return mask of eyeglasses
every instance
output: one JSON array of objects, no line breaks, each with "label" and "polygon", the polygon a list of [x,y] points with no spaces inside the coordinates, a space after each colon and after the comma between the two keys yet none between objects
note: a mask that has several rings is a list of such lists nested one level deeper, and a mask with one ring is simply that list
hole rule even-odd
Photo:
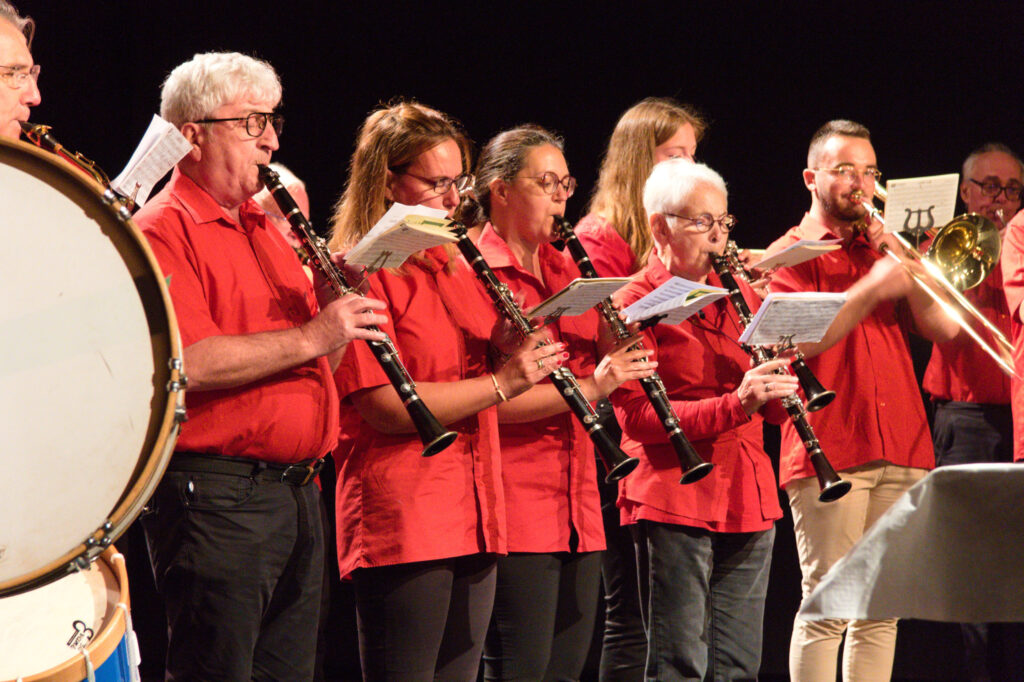
[{"label": "eyeglasses", "polygon": [[252,137],[259,137],[264,133],[269,122],[278,137],[282,134],[284,122],[284,118],[282,114],[271,112],[255,112],[243,117],[221,118],[208,118],[195,121],[197,123],[211,123],[237,121],[244,121],[247,134]]},{"label": "eyeglasses", "polygon": [[546,171],[540,175],[529,178],[537,181],[542,190],[547,194],[554,195],[560,185],[565,192],[566,198],[570,198],[574,193],[577,186],[577,180],[569,174],[560,179],[554,171]]},{"label": "eyeglasses", "polygon": [[30,78],[33,82],[37,83],[40,72],[40,65],[34,65],[28,68],[21,66],[6,66],[0,65],[0,69],[6,70],[0,74],[0,78],[12,89],[18,90],[25,88],[29,83]]},{"label": "eyeglasses", "polygon": [[980,190],[983,195],[994,198],[998,198],[999,194],[1005,192],[1006,199],[1011,202],[1020,200],[1024,189],[1021,185],[1015,184],[1010,184],[1004,187],[993,181],[978,181],[970,178],[969,181],[979,186]]},{"label": "eyeglasses", "polygon": [[453,178],[444,176],[436,178],[430,178],[417,175],[404,170],[394,168],[390,168],[391,171],[400,175],[407,175],[430,185],[432,185],[432,190],[438,195],[445,195],[454,186],[457,192],[461,193],[473,185],[475,179],[473,175],[468,173],[461,174]]},{"label": "eyeglasses", "polygon": [[856,177],[860,177],[864,182],[869,183],[880,181],[883,172],[875,168],[868,168],[862,171],[858,171],[852,166],[838,166],[840,167],[829,169],[823,169],[819,168],[809,169],[815,172],[821,171],[831,173],[844,182],[852,182]]},{"label": "eyeglasses", "polygon": [[709,232],[713,226],[718,225],[725,232],[729,232],[735,227],[737,220],[732,214],[725,214],[716,219],[707,214],[692,218],[672,213],[665,212],[664,215],[689,221],[700,233]]}]

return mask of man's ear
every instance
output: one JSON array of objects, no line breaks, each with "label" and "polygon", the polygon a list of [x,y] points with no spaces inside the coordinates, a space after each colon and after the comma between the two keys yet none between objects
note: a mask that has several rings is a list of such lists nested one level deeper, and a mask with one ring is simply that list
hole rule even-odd
[{"label": "man's ear", "polygon": [[816,188],[815,172],[809,169],[805,169],[802,173],[802,177],[806,188],[812,192],[814,192]]},{"label": "man's ear", "polygon": [[196,162],[200,161],[202,156],[201,143],[205,136],[206,132],[199,123],[187,122],[181,126],[180,132],[191,145],[192,147],[187,156],[191,160]]}]

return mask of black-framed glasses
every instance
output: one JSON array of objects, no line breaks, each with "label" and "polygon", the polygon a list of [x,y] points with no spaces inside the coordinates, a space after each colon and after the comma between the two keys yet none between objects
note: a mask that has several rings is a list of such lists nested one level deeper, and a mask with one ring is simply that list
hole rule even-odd
[{"label": "black-framed glasses", "polygon": [[1009,184],[1003,187],[994,181],[980,181],[969,178],[969,181],[979,186],[981,193],[985,196],[993,198],[998,198],[999,194],[1005,192],[1007,201],[1019,201],[1024,191],[1024,186],[1016,184]]},{"label": "black-framed glasses", "polygon": [[11,89],[18,90],[25,88],[29,83],[30,78],[33,82],[37,83],[40,72],[40,67],[38,64],[31,67],[0,65],[0,77]]},{"label": "black-framed glasses", "polygon": [[214,118],[203,119],[195,121],[197,123],[212,123],[236,121],[244,121],[247,134],[252,137],[260,137],[265,131],[269,122],[278,137],[283,133],[284,118],[282,114],[271,112],[253,112],[244,117]]},{"label": "black-framed glasses", "polygon": [[845,182],[852,182],[856,177],[860,177],[865,183],[871,183],[879,181],[882,176],[882,172],[876,168],[869,168],[859,171],[851,165],[841,165],[837,167],[829,169],[819,168],[809,169],[816,172],[820,171],[827,172],[835,176],[839,179]]},{"label": "black-framed glasses", "polygon": [[566,198],[571,197],[574,193],[577,186],[577,180],[569,174],[560,179],[554,171],[547,171],[538,176],[530,176],[529,179],[535,180],[546,194],[554,195],[560,185],[565,192]]},{"label": "black-framed glasses", "polygon": [[729,232],[735,227],[737,220],[732,214],[725,214],[717,218],[712,217],[710,214],[705,214],[695,217],[689,217],[677,214],[665,212],[664,215],[688,221],[700,232],[709,232],[716,225],[720,226],[724,232]]},{"label": "black-framed glasses", "polygon": [[434,193],[438,195],[444,195],[454,186],[456,190],[460,194],[472,186],[475,180],[474,176],[469,173],[463,173],[453,178],[445,176],[435,178],[431,178],[418,175],[399,168],[388,168],[393,172],[400,175],[406,175],[432,186]]}]

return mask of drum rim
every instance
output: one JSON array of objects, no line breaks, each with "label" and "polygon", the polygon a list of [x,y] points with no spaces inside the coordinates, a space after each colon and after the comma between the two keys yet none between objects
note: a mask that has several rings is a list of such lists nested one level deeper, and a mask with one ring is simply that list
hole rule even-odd
[{"label": "drum rim", "polygon": [[[126,610],[115,607],[110,619],[102,624],[99,632],[85,648],[88,653],[95,671],[107,662],[125,637],[129,637],[126,615]],[[18,678],[26,682],[80,682],[88,677],[84,654],[78,651],[64,661],[46,670]],[[118,582],[119,592],[118,604],[124,604],[130,611],[130,598],[125,558],[111,545],[98,557],[97,562],[104,564]]]},{"label": "drum rim", "polygon": [[[149,265],[164,312],[167,334],[161,341],[166,350],[166,368],[157,363],[154,369],[154,383],[165,380],[164,391],[154,391],[154,399],[159,398],[163,408],[151,415],[150,425],[159,424],[154,434],[147,437],[132,478],[126,482],[124,491],[108,514],[109,527],[101,526],[79,544],[44,565],[0,583],[0,598],[37,588],[87,566],[108,549],[138,516],[154,492],[168,465],[184,413],[184,378],[181,341],[176,318],[164,275],[146,239],[125,209],[123,213],[110,206],[113,194],[57,156],[20,141],[0,139],[0,157],[5,163],[30,174],[44,182],[53,177],[66,181],[58,187],[67,197],[84,208],[97,208],[109,213],[124,230],[123,239],[141,260]],[[63,192],[65,186],[72,187],[73,193]],[[158,335],[151,333],[151,338],[156,339]]]}]

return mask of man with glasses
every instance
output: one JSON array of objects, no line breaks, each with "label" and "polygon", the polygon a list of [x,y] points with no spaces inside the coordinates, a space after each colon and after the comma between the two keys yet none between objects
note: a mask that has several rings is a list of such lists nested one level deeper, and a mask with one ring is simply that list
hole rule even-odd
[{"label": "man with glasses", "polygon": [[384,335],[364,328],[387,320],[374,312],[385,304],[353,295],[320,302],[288,244],[252,198],[262,187],[256,165],[269,163],[284,121],[275,111],[282,93],[279,79],[271,65],[237,53],[200,54],[171,71],[162,88],[161,115],[177,127],[193,148],[179,163],[166,187],[136,215],[166,276],[184,347],[184,363],[188,377],[187,412],[168,470],[151,501],[152,513],[142,516],[158,589],[165,603],[169,627],[167,679],[240,680],[309,680],[313,675],[324,560],[324,541],[316,474],[338,437],[339,405],[332,373],[347,343],[355,338],[381,340]]},{"label": "man with glasses", "polygon": [[20,122],[28,120],[30,107],[40,104],[41,98],[37,83],[40,67],[34,64],[30,49],[35,25],[31,18],[21,16],[13,6],[4,0],[0,0],[0,138],[15,140],[21,135]]},{"label": "man with glasses", "polygon": [[[935,461],[906,334],[913,330],[936,342],[951,339],[957,328],[892,259],[884,258],[877,249],[883,243],[899,248],[878,223],[867,224],[861,197],[870,201],[880,174],[867,128],[851,121],[835,120],[826,124],[812,136],[803,180],[811,195],[811,208],[800,223],[767,249],[772,254],[799,239],[842,239],[841,248],[774,274],[770,290],[846,292],[848,299],[820,343],[799,345],[818,380],[838,394],[832,404],[807,416],[830,463],[854,486],[848,494],[833,503],[818,502],[819,487],[805,447],[791,422],[783,423],[779,478],[789,497],[802,573],[802,593],[805,600],[825,573],[899,496],[927,473]],[[838,649],[846,632],[843,660],[844,680],[885,680],[891,676],[897,624],[895,619],[882,621],[846,620],[807,621],[795,619],[790,652],[790,675],[793,680],[835,680]]]},{"label": "man with glasses", "polygon": [[[937,466],[982,462],[1011,462],[1013,458],[1013,427],[1010,380],[987,354],[964,332],[949,342],[935,345],[922,384],[934,403],[933,436]],[[1003,144],[989,143],[972,152],[963,163],[960,194],[967,212],[977,213],[994,222],[1003,234],[1007,223],[1021,207],[1021,194],[1024,189],[1024,166],[1018,156]],[[965,662],[970,680],[1005,680],[1024,673],[1024,626],[1007,623],[966,623],[961,625],[965,648]],[[1003,288],[1003,273],[997,266],[981,284],[964,292],[965,297],[1006,335],[1011,336],[1010,314]]]}]

